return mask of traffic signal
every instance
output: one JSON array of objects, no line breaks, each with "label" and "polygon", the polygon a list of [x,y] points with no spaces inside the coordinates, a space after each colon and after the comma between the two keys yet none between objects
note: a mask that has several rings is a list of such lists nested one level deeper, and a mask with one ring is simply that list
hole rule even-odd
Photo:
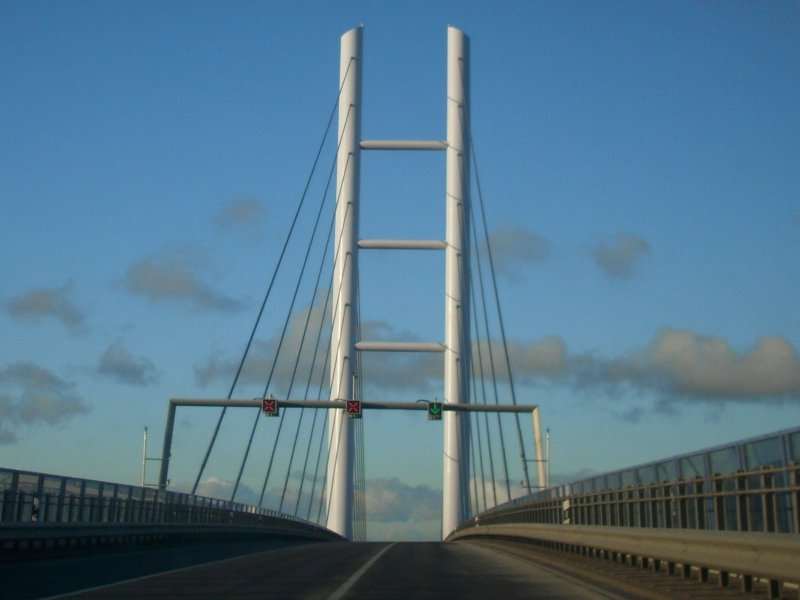
[{"label": "traffic signal", "polygon": [[346,400],[346,411],[347,415],[351,418],[362,418],[362,404],[360,400]]},{"label": "traffic signal", "polygon": [[279,407],[278,400],[271,398],[262,398],[262,410],[265,415],[273,417],[279,416]]},{"label": "traffic signal", "polygon": [[428,404],[428,420],[441,420],[442,416],[442,403],[437,401],[429,401]]}]

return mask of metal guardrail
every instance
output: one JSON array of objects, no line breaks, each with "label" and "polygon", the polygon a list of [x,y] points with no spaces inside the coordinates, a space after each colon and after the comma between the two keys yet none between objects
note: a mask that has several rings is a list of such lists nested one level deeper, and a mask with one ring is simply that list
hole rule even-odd
[{"label": "metal guardrail", "polygon": [[663,459],[627,468],[592,476],[579,480],[554,486],[508,502],[488,510],[486,514],[514,506],[525,505],[551,499],[568,499],[576,495],[638,487],[682,480],[689,482],[701,479],[707,481],[706,489],[711,489],[714,478],[731,475],[740,472],[750,472],[777,467],[784,467],[800,463],[800,427],[797,427]]},{"label": "metal guardrail", "polygon": [[167,537],[225,537],[261,534],[280,534],[323,540],[342,539],[338,535],[314,523],[289,515],[240,503],[150,488],[0,468],[0,545],[5,550],[27,547],[47,547],[60,545],[105,543],[109,538],[121,541],[159,539]]},{"label": "metal guardrail", "polygon": [[800,529],[800,463],[783,467],[772,467],[724,475],[630,486],[623,488],[571,494],[572,495],[498,507],[462,524],[462,528],[471,526],[479,519],[481,524],[528,523],[589,525],[662,529],[680,529],[780,533],[797,533]]},{"label": "metal guardrail", "polygon": [[726,585],[731,572],[737,575],[745,589],[751,589],[753,578],[767,579],[771,598],[778,595],[782,583],[800,583],[800,435],[800,429],[793,429],[561,485],[490,509],[461,524],[448,539],[487,536],[524,539],[547,547],[591,554],[635,564],[665,564],[671,573],[680,564],[686,577],[694,571],[703,579],[711,568],[719,573],[720,583]]}]

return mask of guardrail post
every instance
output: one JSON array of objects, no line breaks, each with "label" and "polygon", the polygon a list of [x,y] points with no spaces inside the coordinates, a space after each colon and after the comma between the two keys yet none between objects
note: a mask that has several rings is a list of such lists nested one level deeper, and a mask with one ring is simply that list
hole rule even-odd
[{"label": "guardrail post", "polygon": [[792,518],[790,533],[800,534],[800,465],[797,463],[793,463],[790,473],[790,481],[795,491],[791,494]]},{"label": "guardrail post", "polygon": [[16,495],[16,513],[14,519],[15,522],[21,522],[25,520],[24,516],[25,510],[25,501],[26,493],[23,491],[18,491]]},{"label": "guardrail post", "polygon": [[725,525],[726,517],[725,511],[726,507],[722,477],[719,473],[715,473],[713,480],[713,492],[715,520],[716,529],[721,531],[726,529]]},{"label": "guardrail post", "polygon": [[678,524],[679,528],[685,529],[689,528],[689,515],[688,513],[689,505],[687,497],[687,485],[685,481],[681,479],[678,485],[678,499],[677,503],[678,511]]},{"label": "guardrail post", "polygon": [[704,489],[705,483],[703,479],[699,477],[694,478],[695,494],[696,525],[696,529],[701,530],[707,529],[706,508],[706,499],[704,496]]},{"label": "guardrail post", "polygon": [[61,478],[59,488],[59,493],[57,501],[56,514],[56,522],[64,522],[64,505],[66,493],[66,478]]},{"label": "guardrail post", "polygon": [[660,497],[660,487],[656,484],[648,484],[646,493],[647,493],[649,499],[648,506],[650,521],[649,526],[653,528],[657,528],[661,527],[662,516],[660,510],[661,503],[659,499]]},{"label": "guardrail post", "polygon": [[762,488],[761,500],[763,508],[763,531],[768,532],[774,532],[778,530],[777,523],[777,498],[775,493],[771,491],[774,487],[775,479],[775,475],[771,472],[766,472],[761,475],[761,490]]},{"label": "guardrail post", "polygon": [[729,580],[730,576],[729,572],[725,571],[720,571],[719,576],[718,583],[719,587],[729,587]]},{"label": "guardrail post", "polygon": [[11,479],[10,484],[4,491],[2,513],[2,521],[14,521],[16,513],[17,492],[18,486],[18,472],[11,472]]},{"label": "guardrail post", "polygon": [[633,490],[629,487],[624,491],[625,497],[625,503],[623,508],[625,513],[625,526],[633,527],[637,525],[635,525],[635,512],[633,498]]},{"label": "guardrail post", "polygon": [[734,479],[735,483],[737,526],[737,531],[750,531],[750,512],[751,505],[748,490],[748,482],[747,477],[737,474]]}]

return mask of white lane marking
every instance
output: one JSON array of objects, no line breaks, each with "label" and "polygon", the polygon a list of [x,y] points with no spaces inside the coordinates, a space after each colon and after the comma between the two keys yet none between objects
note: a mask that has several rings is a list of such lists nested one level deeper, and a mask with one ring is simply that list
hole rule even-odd
[{"label": "white lane marking", "polygon": [[330,596],[329,596],[327,600],[341,600],[345,595],[374,563],[396,543],[391,543],[383,548],[370,559]]}]

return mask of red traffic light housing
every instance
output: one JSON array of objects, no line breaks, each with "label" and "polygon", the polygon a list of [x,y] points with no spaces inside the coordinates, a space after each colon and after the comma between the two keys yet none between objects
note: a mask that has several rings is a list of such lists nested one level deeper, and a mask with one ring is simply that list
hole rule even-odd
[{"label": "red traffic light housing", "polygon": [[360,400],[346,400],[346,412],[349,417],[354,418],[361,418],[362,414],[362,404]]},{"label": "red traffic light housing", "polygon": [[279,407],[278,400],[271,398],[262,398],[262,410],[266,416],[279,416]]}]

